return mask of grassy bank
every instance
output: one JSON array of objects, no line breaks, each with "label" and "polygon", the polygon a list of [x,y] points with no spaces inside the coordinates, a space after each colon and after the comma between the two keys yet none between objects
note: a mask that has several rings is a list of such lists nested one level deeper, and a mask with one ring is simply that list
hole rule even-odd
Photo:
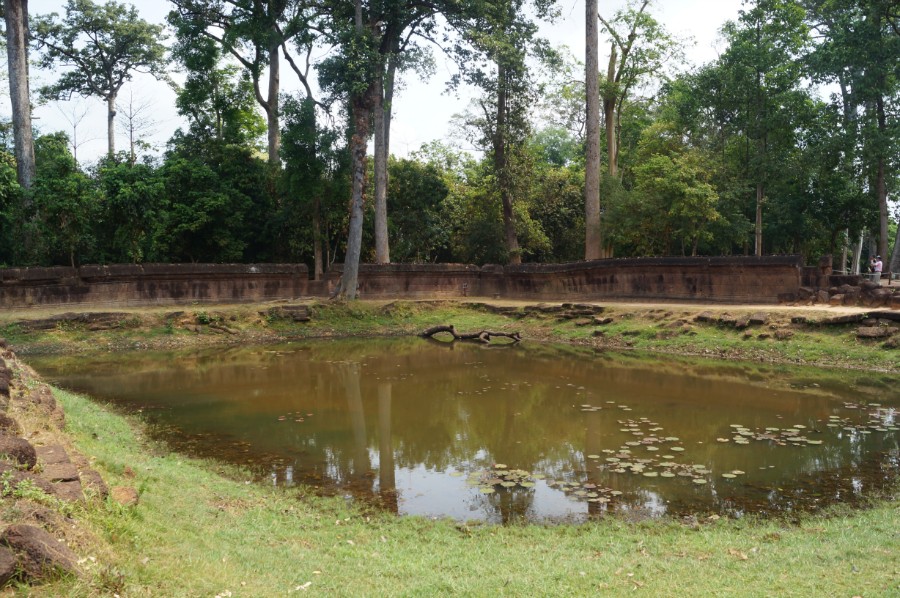
[{"label": "grassy bank", "polygon": [[[454,302],[383,302],[309,303],[310,321],[301,324],[277,312],[278,304],[207,307],[194,306],[175,311],[157,308],[134,309],[120,314],[117,321],[99,327],[75,321],[59,322],[37,331],[28,321],[49,316],[41,311],[0,314],[0,330],[19,354],[68,353],[172,348],[224,344],[272,342],[303,338],[413,335],[436,324],[452,324],[460,331],[497,330],[521,332],[525,339],[579,344],[604,349],[646,351],[753,361],[861,369],[900,373],[899,333],[891,338],[863,339],[858,336],[859,324],[815,325],[836,312],[797,307],[767,306],[763,307],[613,304],[603,304],[603,313],[594,318],[566,317],[565,313],[535,310],[523,311],[527,303],[495,301],[489,305]],[[731,320],[762,311],[766,323],[742,328],[727,324],[697,321],[703,311]],[[799,317],[811,323],[797,323]],[[496,313],[509,308],[511,313]]]},{"label": "grassy bank", "polygon": [[69,434],[112,484],[132,485],[141,492],[138,506],[125,508],[109,502],[82,508],[74,516],[86,528],[79,550],[87,573],[81,580],[64,580],[33,590],[35,595],[212,596],[268,596],[294,593],[338,596],[430,595],[590,595],[599,591],[617,595],[638,591],[651,595],[890,596],[900,592],[900,502],[883,502],[861,512],[809,518],[799,524],[719,520],[690,525],[672,521],[632,523],[612,519],[578,526],[491,527],[363,512],[341,500],[304,496],[302,490],[281,490],[247,483],[239,471],[166,453],[144,440],[138,425],[80,396],[60,391],[56,394],[66,408]]}]

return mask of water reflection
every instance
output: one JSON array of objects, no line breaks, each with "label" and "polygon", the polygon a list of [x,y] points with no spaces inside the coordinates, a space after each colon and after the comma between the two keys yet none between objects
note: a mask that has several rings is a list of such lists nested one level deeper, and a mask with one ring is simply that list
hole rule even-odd
[{"label": "water reflection", "polygon": [[[614,511],[644,514],[712,512],[732,514],[788,512],[855,500],[890,483],[898,473],[897,379],[731,363],[722,365],[678,359],[650,360],[633,355],[596,354],[576,348],[518,345],[497,351],[469,345],[443,346],[414,339],[386,341],[336,341],[159,355],[143,354],[33,360],[33,364],[47,379],[131,409],[142,409],[155,434],[177,450],[245,465],[279,485],[308,484],[323,492],[364,497],[393,512],[506,522],[522,520],[577,520]],[[526,471],[530,485],[509,487],[484,482],[497,464]]]}]

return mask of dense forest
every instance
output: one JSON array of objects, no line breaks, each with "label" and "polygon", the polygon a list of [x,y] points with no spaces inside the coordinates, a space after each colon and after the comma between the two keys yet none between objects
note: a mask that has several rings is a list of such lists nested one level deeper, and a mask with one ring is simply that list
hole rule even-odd
[{"label": "dense forest", "polygon": [[[597,14],[600,59],[579,65],[564,48],[553,48],[538,35],[540,21],[554,19],[558,9],[550,0],[432,0],[426,3],[403,0],[173,0],[166,24],[145,23],[132,6],[68,0],[63,14],[27,15],[27,0],[3,0],[12,113],[0,131],[0,263],[7,266],[150,262],[306,262],[317,277],[336,262],[437,262],[500,263],[573,261],[600,254],[606,256],[802,254],[811,261],[830,252],[838,269],[855,267],[875,252],[889,258],[898,230],[889,199],[900,187],[900,5],[892,0],[749,0],[721,32],[724,49],[714,61],[698,66],[684,64],[682,43],[654,15],[650,0],[632,0],[614,12]],[[403,76],[428,77],[438,52],[459,66],[450,85],[469,85],[480,91],[468,110],[454,118],[460,144],[431,142],[402,160],[389,152],[393,96]],[[108,105],[108,154],[92,164],[80,163],[72,133],[32,129],[29,103],[77,96],[98,98]],[[176,69],[186,75],[177,86],[177,108],[187,124],[171,137],[163,154],[148,152],[141,140],[141,112],[119,98],[123,87],[138,71],[168,82]],[[53,72],[51,84],[29,89],[29,68]],[[599,236],[585,236],[592,205],[599,206]],[[302,92],[285,93],[279,83],[290,78]],[[128,134],[128,147],[116,147],[117,127]],[[884,269],[900,272],[897,250]],[[599,130],[590,126],[591,106],[599,113]],[[589,156],[599,148],[600,166]]]}]

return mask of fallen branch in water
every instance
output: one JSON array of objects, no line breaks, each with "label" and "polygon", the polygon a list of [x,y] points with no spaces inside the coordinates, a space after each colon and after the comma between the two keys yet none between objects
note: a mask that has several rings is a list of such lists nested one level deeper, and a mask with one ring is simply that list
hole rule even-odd
[{"label": "fallen branch in water", "polygon": [[513,343],[517,343],[522,340],[519,332],[509,333],[483,330],[478,332],[461,334],[457,333],[453,325],[439,325],[427,329],[420,334],[421,337],[433,338],[435,334],[443,332],[451,334],[454,340],[480,342],[488,345],[493,337],[499,337],[512,339]]}]

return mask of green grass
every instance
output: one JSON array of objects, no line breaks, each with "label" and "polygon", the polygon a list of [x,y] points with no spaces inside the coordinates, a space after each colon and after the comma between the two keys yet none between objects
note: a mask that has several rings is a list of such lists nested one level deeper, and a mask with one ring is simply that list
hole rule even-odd
[{"label": "green grass", "polygon": [[216,596],[230,590],[233,596],[268,596],[301,593],[328,596],[511,596],[625,594],[684,596],[897,596],[900,589],[900,502],[882,502],[862,512],[807,518],[798,524],[721,520],[692,526],[670,521],[633,523],[612,519],[576,526],[475,526],[366,512],[339,500],[307,497],[302,489],[282,490],[246,483],[248,477],[231,468],[167,453],[145,440],[137,424],[78,395],[56,391],[66,410],[69,433],[112,485],[131,484],[141,492],[138,506],[126,509],[109,502],[84,508],[76,516],[97,540],[74,548],[84,557],[93,556],[82,580],[63,580],[30,591],[37,596],[87,596],[119,593],[124,596]]}]

